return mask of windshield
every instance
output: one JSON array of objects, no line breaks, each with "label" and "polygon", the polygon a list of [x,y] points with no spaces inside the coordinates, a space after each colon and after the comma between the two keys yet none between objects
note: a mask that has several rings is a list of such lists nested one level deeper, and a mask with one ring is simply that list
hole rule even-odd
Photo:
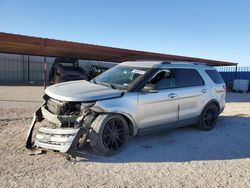
[{"label": "windshield", "polygon": [[128,89],[131,85],[142,77],[148,70],[147,68],[141,68],[129,66],[118,65],[108,70],[100,75],[94,79],[93,80],[96,84],[105,85],[113,88],[116,89],[128,90]]}]

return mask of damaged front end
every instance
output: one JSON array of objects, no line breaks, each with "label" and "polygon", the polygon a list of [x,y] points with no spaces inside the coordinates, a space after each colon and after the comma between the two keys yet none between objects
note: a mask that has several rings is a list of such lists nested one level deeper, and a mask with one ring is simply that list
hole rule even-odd
[{"label": "damaged front end", "polygon": [[[45,102],[34,114],[32,122],[30,127],[28,133],[26,141],[26,148],[31,149],[34,147],[36,147],[64,152],[68,152],[70,150],[75,149],[78,142],[79,138],[82,138],[82,135],[85,135],[85,139],[87,139],[87,135],[91,125],[94,120],[98,114],[89,108],[95,104],[95,102],[81,103],[83,102],[68,102],[56,100],[52,98],[45,94],[44,98]],[[42,126],[38,131],[35,138],[35,142],[32,141],[32,136],[35,125],[37,122],[41,122],[44,120],[48,121],[48,125]]]}]

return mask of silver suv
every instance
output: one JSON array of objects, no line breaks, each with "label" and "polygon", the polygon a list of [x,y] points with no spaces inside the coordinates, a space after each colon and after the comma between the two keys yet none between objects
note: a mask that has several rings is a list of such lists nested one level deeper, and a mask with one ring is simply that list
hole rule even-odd
[{"label": "silver suv", "polygon": [[[204,64],[184,62],[139,61],[131,61],[122,63],[108,70],[89,82],[84,80],[80,81],[75,81],[57,84],[49,87],[45,90],[44,100],[44,104],[34,113],[34,117],[27,136],[26,147],[31,149],[33,146],[70,153],[77,150],[84,146],[88,140],[93,150],[99,154],[104,155],[110,155],[116,153],[122,149],[130,137],[173,128],[194,125],[203,130],[211,130],[216,124],[219,114],[223,111],[225,104],[225,85],[223,80],[215,68]],[[32,141],[32,133],[36,122],[40,122],[44,120],[47,122],[37,131],[34,145]]]}]

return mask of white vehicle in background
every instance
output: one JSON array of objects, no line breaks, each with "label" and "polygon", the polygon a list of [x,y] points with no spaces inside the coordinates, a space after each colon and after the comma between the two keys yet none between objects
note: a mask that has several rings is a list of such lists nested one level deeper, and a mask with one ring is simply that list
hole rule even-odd
[{"label": "white vehicle in background", "polygon": [[[194,125],[203,130],[211,130],[215,125],[219,115],[223,110],[225,106],[225,84],[219,73],[213,67],[198,63],[180,62],[144,61],[132,61],[122,63],[108,70],[89,82],[84,80],[61,83],[48,87],[45,92],[44,101],[43,106],[36,111],[28,135],[26,145],[27,148],[37,147],[71,153],[82,147],[88,141],[95,152],[102,155],[110,155],[116,153],[122,149],[126,143],[129,137],[160,131],[172,128]],[[42,121],[47,121],[46,126],[41,127],[38,131],[34,144],[32,142],[32,133],[36,122]]]}]

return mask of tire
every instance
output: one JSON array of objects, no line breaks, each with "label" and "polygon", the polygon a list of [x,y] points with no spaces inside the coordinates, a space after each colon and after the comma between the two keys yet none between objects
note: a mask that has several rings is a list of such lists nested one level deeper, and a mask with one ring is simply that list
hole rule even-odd
[{"label": "tire", "polygon": [[217,122],[219,115],[219,110],[218,106],[214,103],[213,103],[206,105],[202,112],[200,116],[199,122],[196,125],[196,127],[202,130],[210,130],[214,128]]},{"label": "tire", "polygon": [[126,120],[120,115],[114,114],[100,114],[92,124],[91,128],[92,128],[89,133],[89,138],[90,144],[94,152],[98,154],[107,156],[115,154],[121,151],[124,147],[128,139],[129,132],[128,128],[128,124]]},{"label": "tire", "polygon": [[81,150],[85,145],[87,141],[88,136],[88,132],[84,129],[80,129],[75,138],[74,139],[74,140],[70,148],[69,153],[73,153],[78,150]]}]

